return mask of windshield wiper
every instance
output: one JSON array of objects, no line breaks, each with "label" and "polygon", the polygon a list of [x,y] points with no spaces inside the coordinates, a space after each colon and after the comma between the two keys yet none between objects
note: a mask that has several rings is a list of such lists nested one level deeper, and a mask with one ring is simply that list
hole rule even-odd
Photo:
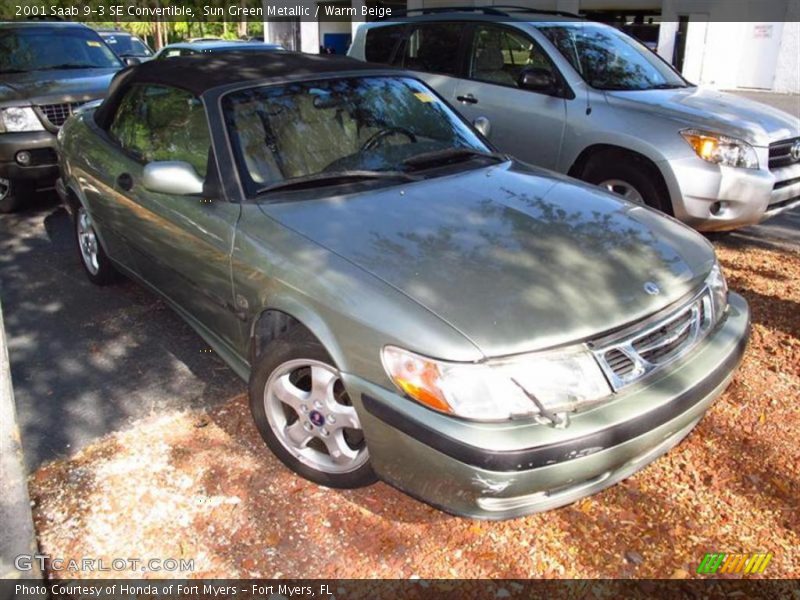
[{"label": "windshield wiper", "polygon": [[341,184],[365,180],[390,179],[401,179],[407,181],[417,181],[421,178],[399,171],[355,170],[325,173],[321,173],[293,178],[273,183],[256,190],[256,196],[279,190],[310,188]]},{"label": "windshield wiper", "polygon": [[666,83],[662,83],[651,86],[645,89],[658,90],[675,89],[689,87],[683,84]]},{"label": "windshield wiper", "polygon": [[487,152],[471,148],[459,147],[446,149],[423,153],[413,156],[402,161],[402,164],[413,169],[429,167],[476,158],[487,158],[492,159],[498,162],[504,162],[510,159],[504,154],[492,152]]},{"label": "windshield wiper", "polygon": [[56,70],[79,69],[87,69],[102,68],[95,65],[79,64],[74,64],[66,63],[62,64],[43,67],[41,67],[33,70],[41,71],[46,70]]},{"label": "windshield wiper", "polygon": [[5,69],[7,70],[2,70],[0,71],[0,75],[10,74],[14,74],[25,73],[26,71],[22,69]]}]

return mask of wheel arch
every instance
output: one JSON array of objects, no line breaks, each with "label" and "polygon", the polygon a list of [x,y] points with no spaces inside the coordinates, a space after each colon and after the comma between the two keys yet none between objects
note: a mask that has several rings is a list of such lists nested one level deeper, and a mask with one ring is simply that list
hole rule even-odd
[{"label": "wheel arch", "polygon": [[671,205],[674,206],[674,200],[664,172],[659,165],[658,157],[649,156],[640,150],[628,148],[611,143],[597,143],[586,147],[581,151],[572,163],[567,172],[569,176],[580,179],[590,161],[597,156],[604,154],[626,156],[635,160],[646,167],[650,171],[665,197],[669,199]]},{"label": "wheel arch", "polygon": [[311,307],[296,299],[285,296],[272,296],[268,304],[255,312],[250,325],[250,334],[248,344],[248,356],[251,366],[268,349],[269,344],[291,328],[298,327],[303,329],[325,348],[339,370],[347,370],[345,355],[333,332],[323,318]]}]

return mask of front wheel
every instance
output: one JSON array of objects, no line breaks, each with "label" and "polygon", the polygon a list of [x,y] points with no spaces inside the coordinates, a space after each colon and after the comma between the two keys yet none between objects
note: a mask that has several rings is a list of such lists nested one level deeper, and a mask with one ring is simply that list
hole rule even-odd
[{"label": "front wheel", "polygon": [[275,455],[289,468],[310,481],[332,488],[356,488],[374,483],[376,478],[369,461],[369,455],[359,418],[345,389],[338,370],[324,348],[306,333],[295,328],[270,344],[269,349],[257,360],[251,376],[249,394],[251,412],[261,436]]},{"label": "front wheel", "polygon": [[30,187],[6,178],[0,178],[0,213],[6,214],[14,212],[19,208],[25,195],[30,193]]},{"label": "front wheel", "polygon": [[673,214],[669,197],[663,188],[660,173],[654,172],[654,168],[643,162],[627,156],[607,152],[596,155],[590,159],[582,174],[581,179],[594,184],[633,203],[651,207],[671,215]]},{"label": "front wheel", "polygon": [[75,227],[77,243],[82,266],[91,282],[101,286],[110,284],[118,278],[118,274],[99,242],[91,217],[84,207],[80,206],[77,211],[75,219]]}]

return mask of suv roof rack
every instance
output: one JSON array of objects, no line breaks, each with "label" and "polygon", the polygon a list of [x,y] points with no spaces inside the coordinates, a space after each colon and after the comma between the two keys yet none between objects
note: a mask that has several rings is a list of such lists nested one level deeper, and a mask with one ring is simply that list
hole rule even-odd
[{"label": "suv roof rack", "polygon": [[477,12],[489,16],[500,16],[507,17],[514,16],[514,13],[519,13],[538,14],[583,19],[581,15],[564,11],[538,9],[514,5],[490,5],[486,6],[458,6],[417,8],[392,11],[391,16],[387,16],[383,19],[391,19],[412,14],[421,14],[419,15],[450,13],[457,12]]}]

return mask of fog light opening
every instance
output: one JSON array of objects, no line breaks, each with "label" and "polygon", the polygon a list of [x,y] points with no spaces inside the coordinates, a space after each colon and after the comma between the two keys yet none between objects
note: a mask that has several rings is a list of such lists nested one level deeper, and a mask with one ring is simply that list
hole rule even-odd
[{"label": "fog light opening", "polygon": [[726,209],[728,205],[728,202],[717,201],[712,204],[710,208],[710,212],[712,216],[718,216],[722,214]]},{"label": "fog light opening", "polygon": [[28,166],[31,162],[31,154],[27,151],[21,151],[16,154],[15,159],[17,163],[23,166]]}]

